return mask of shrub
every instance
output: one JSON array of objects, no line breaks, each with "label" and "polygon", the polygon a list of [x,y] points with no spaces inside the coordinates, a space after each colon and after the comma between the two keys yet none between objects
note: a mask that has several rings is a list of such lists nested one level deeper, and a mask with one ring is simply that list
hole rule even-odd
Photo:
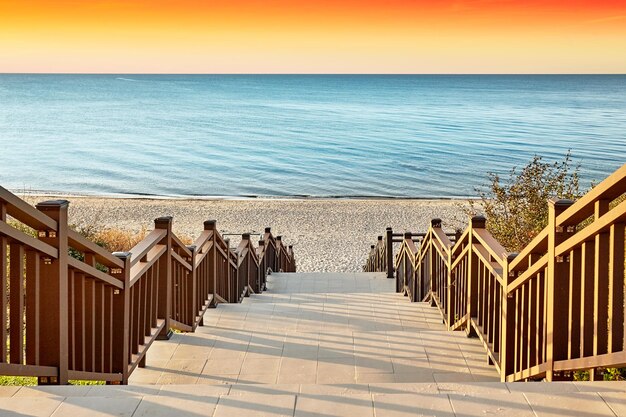
[{"label": "shrub", "polygon": [[503,178],[497,173],[488,173],[489,183],[484,187],[476,190],[480,198],[478,201],[470,201],[470,207],[465,210],[466,214],[473,215],[482,210],[488,219],[487,227],[491,234],[509,251],[518,251],[525,247],[548,223],[548,199],[555,197],[575,200],[583,194],[580,190],[579,177],[579,165],[573,166],[570,151],[563,160],[552,163],[544,162],[541,156],[535,156],[523,169],[514,168],[509,172],[508,177]]}]

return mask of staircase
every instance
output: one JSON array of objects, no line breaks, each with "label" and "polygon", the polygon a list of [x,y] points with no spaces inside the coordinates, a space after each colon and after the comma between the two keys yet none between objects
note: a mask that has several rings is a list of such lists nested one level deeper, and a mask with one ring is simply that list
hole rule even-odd
[{"label": "staircase", "polygon": [[381,273],[334,274],[330,273],[275,273],[267,278],[268,292],[252,295],[239,304],[221,304],[205,313],[203,323],[194,333],[176,333],[168,340],[155,340],[147,355],[145,368],[135,369],[127,386],[70,386],[0,387],[0,415],[53,415],[200,416],[386,417],[426,415],[447,416],[481,416],[493,414],[508,416],[537,416],[560,415],[605,416],[626,415],[626,382],[501,383],[497,372],[486,360],[482,343],[477,338],[467,338],[465,332],[447,332],[438,310],[425,303],[413,303],[395,291],[395,282]]}]

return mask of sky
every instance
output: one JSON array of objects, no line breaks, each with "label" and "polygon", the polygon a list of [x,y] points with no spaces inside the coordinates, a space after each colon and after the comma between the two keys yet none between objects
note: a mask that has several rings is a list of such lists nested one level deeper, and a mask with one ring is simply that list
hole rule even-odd
[{"label": "sky", "polygon": [[0,0],[0,72],[71,73],[626,73],[626,0],[360,0],[50,0]]}]

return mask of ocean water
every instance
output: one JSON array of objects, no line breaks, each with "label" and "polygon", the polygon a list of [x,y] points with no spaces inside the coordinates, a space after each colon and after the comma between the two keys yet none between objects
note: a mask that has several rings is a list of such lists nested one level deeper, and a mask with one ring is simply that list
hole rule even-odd
[{"label": "ocean water", "polygon": [[584,186],[601,179],[626,162],[626,76],[540,76],[516,76],[224,75],[7,75],[0,75],[0,185],[10,189],[100,195],[216,196],[407,197],[459,197],[475,195],[475,188],[486,183],[486,172],[502,173],[526,163],[535,153],[550,161],[562,158],[569,148],[581,166]]}]

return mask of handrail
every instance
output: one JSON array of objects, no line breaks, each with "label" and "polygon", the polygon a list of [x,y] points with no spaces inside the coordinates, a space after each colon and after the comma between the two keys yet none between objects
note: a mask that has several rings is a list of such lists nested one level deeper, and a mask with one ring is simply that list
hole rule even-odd
[{"label": "handrail", "polygon": [[[454,245],[445,240],[452,233],[443,233],[440,219],[433,219],[427,232],[418,234],[406,232],[393,265],[385,264],[380,257],[380,250],[384,249],[387,258],[392,251],[392,245],[398,235],[388,227],[385,241],[379,236],[377,245],[372,245],[364,267],[365,271],[396,271],[397,290],[410,296],[411,301],[428,301],[439,310],[449,330],[463,330],[481,340],[489,358],[504,382],[543,378],[548,380],[573,378],[573,371],[587,370],[592,380],[600,378],[601,368],[623,366],[626,362],[624,291],[626,287],[625,270],[626,202],[618,199],[626,194],[626,164],[577,201],[555,200],[548,201],[549,223],[519,254],[507,252],[486,228],[486,218],[474,216],[465,231],[455,233]],[[422,237],[419,247],[412,246],[415,234]]]},{"label": "handrail", "polygon": [[[155,229],[129,251],[112,254],[68,227],[68,201],[62,200],[42,202],[34,208],[0,186],[0,278],[8,284],[0,295],[0,319],[10,326],[0,326],[0,375],[36,376],[39,384],[66,384],[71,379],[97,380],[115,384],[126,384],[135,368],[145,366],[147,352],[154,340],[170,338],[171,329],[194,331],[202,322],[207,309],[223,302],[240,302],[243,296],[266,290],[265,265],[280,266],[283,272],[295,271],[294,250],[269,234],[261,249],[256,249],[245,235],[239,251],[246,260],[238,259],[228,240],[223,238],[217,230],[215,221],[207,221],[194,246],[186,246],[172,230],[172,217],[155,218]],[[33,229],[32,235],[9,223],[9,216]]]}]

